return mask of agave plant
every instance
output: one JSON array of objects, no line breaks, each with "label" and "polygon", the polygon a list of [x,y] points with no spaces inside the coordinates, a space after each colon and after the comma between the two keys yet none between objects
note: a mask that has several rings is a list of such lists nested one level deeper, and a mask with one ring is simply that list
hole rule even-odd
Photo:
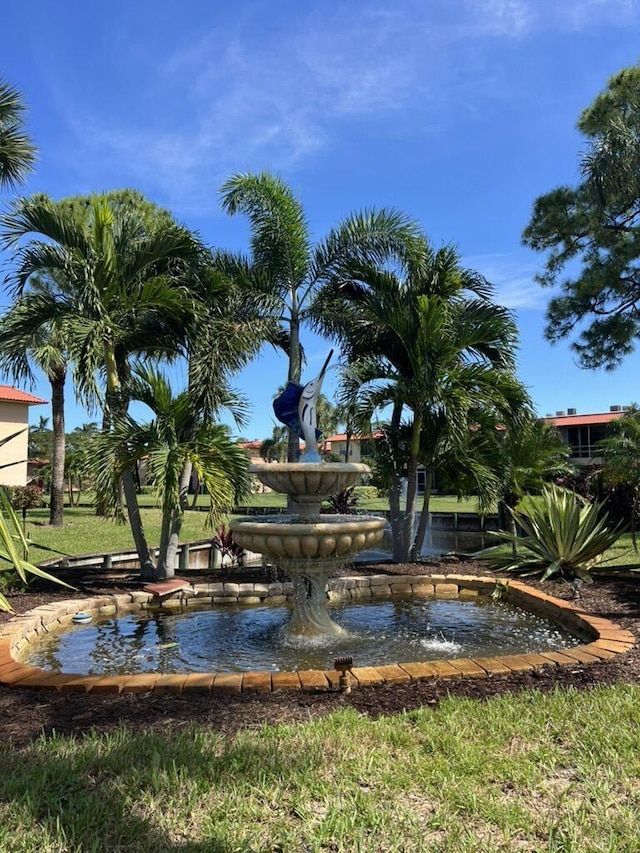
[{"label": "agave plant", "polygon": [[608,516],[601,502],[589,503],[574,493],[556,486],[549,486],[544,489],[539,497],[526,496],[516,510],[509,509],[518,527],[524,532],[520,535],[501,531],[493,534],[512,545],[517,540],[519,553],[515,555],[494,555],[489,548],[483,557],[496,570],[528,575],[541,574],[543,581],[555,575],[572,580],[576,578],[588,583],[593,581],[591,570],[600,562],[605,551],[612,547],[625,530],[620,525],[612,528],[608,524]]},{"label": "agave plant", "polygon": [[[29,575],[37,576],[73,589],[70,585],[58,579],[27,561],[28,559],[29,542],[12,505],[8,489],[0,485],[0,573],[9,572],[15,572],[19,576],[23,583],[27,584]],[[5,596],[0,593],[0,611],[12,612],[13,609]],[[0,447],[6,444],[23,433],[26,429],[22,429],[3,438],[0,442]],[[0,467],[9,467],[16,463],[9,463]]]},{"label": "agave plant", "polygon": [[[29,574],[73,589],[73,587],[30,563],[23,555],[28,555],[29,542],[24,533],[17,515],[11,505],[7,489],[0,486],[0,572],[16,572],[24,584],[28,583]],[[13,609],[5,596],[0,593],[0,610],[11,612]]]}]

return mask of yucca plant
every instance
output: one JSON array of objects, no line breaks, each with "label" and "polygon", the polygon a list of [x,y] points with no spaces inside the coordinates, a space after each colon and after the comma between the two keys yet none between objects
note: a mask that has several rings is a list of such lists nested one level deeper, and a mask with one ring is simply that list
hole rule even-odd
[{"label": "yucca plant", "polygon": [[555,575],[571,580],[578,579],[588,583],[593,581],[591,569],[602,560],[602,555],[615,544],[624,531],[622,526],[610,527],[603,504],[597,501],[589,503],[574,493],[556,486],[550,486],[543,489],[541,497],[526,496],[516,510],[509,509],[518,527],[523,531],[523,536],[502,531],[492,534],[511,544],[517,541],[519,554],[505,555],[492,554],[489,548],[482,556],[496,570],[526,575],[541,574],[543,581]]},{"label": "yucca plant", "polygon": [[[24,533],[17,515],[11,504],[6,488],[0,486],[0,573],[7,572],[15,572],[26,585],[30,574],[49,581],[54,582],[72,589],[73,587],[30,563],[23,555],[28,555],[29,542]],[[0,610],[11,612],[13,609],[5,596],[0,592]]]},{"label": "yucca plant", "polygon": [[[29,575],[37,576],[73,589],[70,585],[58,579],[28,562],[29,542],[12,505],[8,489],[0,485],[0,573],[8,572],[17,574],[24,584],[28,583]],[[5,596],[0,592],[0,611],[12,612],[13,609]],[[25,432],[24,428],[3,438],[0,442],[1,447]],[[9,463],[0,467],[11,467],[14,463]]]}]

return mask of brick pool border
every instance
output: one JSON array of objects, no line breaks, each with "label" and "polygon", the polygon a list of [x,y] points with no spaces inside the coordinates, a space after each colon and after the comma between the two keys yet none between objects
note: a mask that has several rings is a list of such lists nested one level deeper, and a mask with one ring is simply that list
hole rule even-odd
[{"label": "brick pool border", "polygon": [[[161,601],[149,592],[139,591],[81,599],[64,600],[41,606],[15,617],[0,627],[0,684],[15,687],[104,694],[155,692],[189,693],[193,691],[218,694],[267,693],[282,690],[325,691],[339,688],[339,674],[332,670],[304,670],[292,672],[274,672],[164,674],[152,673],[107,676],[92,676],[70,673],[55,673],[23,664],[21,659],[29,645],[45,634],[71,623],[73,616],[80,611],[103,615],[116,615],[151,607],[168,610],[213,604],[236,603],[249,605],[261,603],[284,604],[292,592],[292,585],[279,583],[188,583],[185,587]],[[499,585],[505,598],[527,610],[542,614],[559,624],[580,640],[583,644],[557,652],[450,659],[353,668],[351,683],[356,686],[404,683],[432,678],[484,677],[494,674],[593,663],[610,659],[631,649],[635,642],[634,634],[609,620],[585,613],[578,605],[548,595],[515,580],[508,581],[465,575],[381,575],[334,578],[328,584],[328,597],[333,600],[361,600],[386,598],[395,595],[411,595],[422,598],[468,598],[490,593]]]}]

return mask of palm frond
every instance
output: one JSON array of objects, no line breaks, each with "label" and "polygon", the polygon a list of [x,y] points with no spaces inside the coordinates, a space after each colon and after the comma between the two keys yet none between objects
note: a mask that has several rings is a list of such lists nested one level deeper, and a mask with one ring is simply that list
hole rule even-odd
[{"label": "palm frond", "polygon": [[311,252],[309,228],[301,205],[287,185],[279,177],[266,173],[253,174],[237,174],[230,177],[221,188],[222,208],[230,215],[241,213],[248,217],[251,225],[251,244],[253,261],[257,266],[270,271],[274,282],[283,295],[300,286],[307,278]]},{"label": "palm frond", "polygon": [[23,181],[28,173],[32,171],[35,163],[37,150],[24,130],[24,121],[25,107],[21,94],[4,79],[0,77],[0,186],[12,188]]}]

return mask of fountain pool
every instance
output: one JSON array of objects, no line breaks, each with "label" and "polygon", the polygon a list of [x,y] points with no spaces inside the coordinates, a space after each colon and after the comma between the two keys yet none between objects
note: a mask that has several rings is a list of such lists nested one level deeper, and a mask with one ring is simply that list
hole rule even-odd
[{"label": "fountain pool", "polygon": [[[526,645],[497,648],[496,633],[512,634],[514,626],[510,615],[502,627],[480,628],[475,614],[509,612],[503,603],[488,600],[497,586],[494,579],[462,575],[373,575],[330,579],[328,592],[330,613],[347,633],[312,638],[281,634],[294,588],[292,584],[196,583],[160,603],[150,593],[137,591],[93,598],[72,599],[42,606],[9,621],[0,632],[0,685],[105,693],[158,691],[232,693],[281,690],[325,690],[338,687],[337,672],[330,667],[333,654],[354,656],[351,678],[356,685],[395,683],[434,677],[477,676],[546,667],[568,666],[606,660],[633,647],[634,635],[607,620],[590,616],[571,603],[544,594],[512,580],[502,598],[519,609],[524,620],[514,633],[526,634]],[[74,638],[89,637],[82,631],[94,630],[97,641],[86,666],[76,658],[58,657],[69,628]],[[397,626],[410,626],[421,621],[425,633],[407,639],[407,645],[380,656],[381,635],[394,635]],[[270,634],[281,646],[291,645],[292,657],[275,662],[267,642]],[[531,616],[549,619],[534,646],[529,645]],[[231,659],[221,660],[218,640],[229,633]],[[259,652],[242,660],[245,632]],[[77,612],[91,613],[91,628],[72,623]],[[149,658],[145,673],[134,667],[136,655]],[[560,626],[568,632],[559,644],[555,628]],[[484,630],[486,645],[473,645]],[[311,657],[301,657],[300,646],[307,646]],[[226,602],[223,607],[202,611],[213,603]],[[459,623],[468,622],[470,629],[464,636]],[[369,637],[373,651],[359,645]],[[111,657],[115,665],[96,665]],[[212,613],[213,623],[199,623]],[[215,619],[230,619],[225,628]],[[283,672],[273,667],[292,667]],[[191,662],[182,660],[188,651]]]},{"label": "fountain pool", "polygon": [[578,645],[578,640],[546,618],[487,596],[470,599],[415,599],[399,596],[368,602],[342,602],[331,608],[331,615],[343,632],[313,637],[299,636],[288,632],[288,609],[284,606],[255,605],[250,607],[235,604],[199,610],[193,607],[177,612],[138,611],[118,618],[96,617],[90,625],[73,625],[65,631],[47,634],[24,658],[24,663],[52,671],[70,671],[87,675],[109,675],[151,672],[242,672],[256,669],[271,672],[301,669],[329,670],[336,656],[351,655],[358,666],[373,666],[423,658],[440,659],[553,651]]}]

